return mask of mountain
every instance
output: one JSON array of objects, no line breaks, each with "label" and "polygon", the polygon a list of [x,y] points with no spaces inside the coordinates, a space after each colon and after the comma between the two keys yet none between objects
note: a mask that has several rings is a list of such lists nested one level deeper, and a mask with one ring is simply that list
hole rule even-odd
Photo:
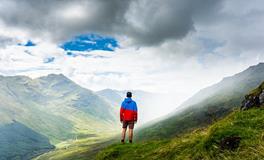
[{"label": "mountain", "polygon": [[[134,159],[135,160],[147,159],[158,160],[165,159],[163,160],[172,159],[178,160],[187,159],[191,159],[196,160],[200,159],[207,160],[215,160],[228,159],[233,160],[264,159],[264,144],[263,137],[264,127],[263,123],[264,119],[264,105],[262,102],[261,106],[252,108],[245,111],[239,111],[237,109],[222,119],[215,122],[207,128],[198,128],[191,132],[187,133],[165,140],[152,140],[131,144],[115,144],[107,147],[98,153],[95,159],[101,160],[105,159],[110,160]],[[264,88],[264,81],[261,86],[249,93],[252,95],[258,95]]]},{"label": "mountain", "polygon": [[120,105],[123,99],[124,95],[120,94],[120,91],[111,89],[106,89],[102,90],[95,92],[109,102],[109,103],[118,108],[119,106],[120,108]]},{"label": "mountain", "polygon": [[[89,137],[96,137],[104,134],[108,134],[116,132],[118,126],[117,123],[117,119],[113,108],[102,98],[92,91],[81,87],[63,75],[50,74],[50,75],[34,79],[29,78],[25,76],[0,76],[0,142],[4,142],[6,145],[0,149],[0,155],[8,157],[12,157],[21,156],[20,159],[24,159],[30,155],[35,155],[41,153],[45,150],[54,148],[54,145],[66,140]],[[16,148],[17,152],[10,152]],[[9,139],[11,141],[5,141]],[[5,152],[7,149],[9,152]]]},{"label": "mountain", "polygon": [[182,134],[195,129],[198,127],[204,127],[208,125],[221,118],[240,106],[241,102],[244,97],[244,95],[257,86],[264,80],[264,63],[259,63],[258,65],[252,66],[242,72],[230,77],[225,78],[220,82],[214,85],[204,89],[200,91],[180,106],[179,109],[173,112],[158,122],[150,123],[146,125],[141,127],[138,131],[137,135],[137,139],[141,140],[152,139],[160,139],[172,137],[176,135]]}]

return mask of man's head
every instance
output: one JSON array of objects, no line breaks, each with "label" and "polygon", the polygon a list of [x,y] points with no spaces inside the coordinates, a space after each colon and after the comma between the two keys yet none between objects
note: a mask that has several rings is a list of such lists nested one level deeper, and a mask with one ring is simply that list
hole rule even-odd
[{"label": "man's head", "polygon": [[131,92],[127,92],[127,97],[130,98],[132,97],[132,93]]}]

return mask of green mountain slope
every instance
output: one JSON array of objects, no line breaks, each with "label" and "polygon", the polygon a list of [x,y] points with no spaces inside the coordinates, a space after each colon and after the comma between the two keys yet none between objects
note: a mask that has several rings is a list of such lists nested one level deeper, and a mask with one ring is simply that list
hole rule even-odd
[{"label": "green mountain slope", "polygon": [[50,144],[49,140],[47,138],[24,125],[18,122],[13,121],[15,122],[8,124],[4,125],[0,125],[0,140],[1,144],[0,151],[0,159],[29,159],[41,153],[43,153],[50,150],[54,148],[54,146]]},{"label": "green mountain slope", "polygon": [[118,111],[120,106],[120,105],[123,100],[123,97],[125,97],[125,94],[123,95],[120,94],[118,90],[106,89],[102,90],[95,92],[106,100],[111,104],[117,108],[118,108]]},{"label": "green mountain slope", "polygon": [[231,77],[225,78],[217,84],[202,90],[196,94],[182,105],[180,106],[178,110],[172,113],[162,120],[158,122],[148,124],[142,127],[138,131],[136,138],[140,140],[153,139],[158,139],[167,138],[190,131],[198,127],[206,126],[211,123],[220,118],[226,115],[239,106],[245,94],[257,86],[263,81],[264,77],[264,62],[259,64],[251,67],[246,70]]},{"label": "green mountain slope", "polygon": [[[187,159],[221,160],[224,159],[230,160],[249,159],[264,159],[264,112],[263,105],[262,108],[257,108],[244,111],[234,111],[226,117],[216,122],[207,128],[196,129],[190,133],[170,139],[164,140],[153,140],[132,144],[115,144],[108,147],[102,151],[97,155],[97,160],[105,159],[112,160],[139,159],[180,159],[178,160]],[[262,85],[264,90],[264,82]]]},{"label": "green mountain slope", "polygon": [[[0,126],[6,126],[11,125],[14,121],[23,125],[27,128],[41,135],[38,137],[40,142],[46,139],[52,144],[56,144],[67,140],[93,137],[113,133],[117,130],[117,119],[112,107],[102,98],[90,90],[81,87],[62,75],[51,74],[47,76],[33,79],[23,76],[16,76],[8,77],[0,76]],[[21,155],[26,155],[29,151],[23,143],[18,143],[16,147]],[[25,134],[25,136],[18,136],[20,142],[28,142],[28,145],[34,147],[34,143],[25,140],[32,138],[33,134]],[[39,144],[39,151],[41,152],[42,148],[46,148],[47,144],[43,143],[43,145]],[[6,146],[10,146],[8,150],[13,150],[11,142]],[[2,152],[0,153],[9,156],[9,152]],[[0,129],[0,135],[7,131]],[[12,134],[4,134],[11,137],[5,137],[7,138],[12,138]],[[16,132],[16,130],[8,130],[11,132]]]}]

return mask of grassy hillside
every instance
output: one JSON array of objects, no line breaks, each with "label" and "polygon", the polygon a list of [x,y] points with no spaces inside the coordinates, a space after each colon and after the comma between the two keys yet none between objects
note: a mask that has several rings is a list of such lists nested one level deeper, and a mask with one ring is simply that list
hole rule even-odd
[{"label": "grassy hillside", "polygon": [[[41,142],[45,140],[54,145],[66,140],[87,138],[100,136],[106,133],[112,134],[116,132],[118,126],[117,123],[117,116],[113,110],[112,106],[108,104],[105,100],[89,90],[79,86],[69,79],[62,75],[51,74],[47,76],[33,79],[23,76],[14,76],[8,77],[0,76],[0,126],[9,126],[15,121],[23,125],[27,128],[42,136],[35,137]],[[22,136],[17,136],[17,141],[24,143],[18,143],[14,146],[12,141],[5,141],[6,147],[11,151],[16,147],[18,155],[26,155],[33,151],[38,152],[34,147],[35,143],[32,141],[28,141],[33,135],[29,133]],[[22,127],[11,130],[8,130],[10,134],[6,133],[7,130],[0,129],[0,135],[5,134],[5,139],[12,139],[13,133],[20,133],[24,131]],[[39,146],[39,151],[42,152],[42,150],[47,148],[45,143],[37,143]],[[0,155],[9,156],[11,152],[4,152],[3,150],[0,150]],[[29,148],[33,148],[30,152]]]},{"label": "grassy hillside", "polygon": [[[198,128],[193,131],[170,139],[162,140],[152,140],[131,144],[115,144],[106,148],[97,154],[96,159],[101,160],[101,159],[116,160],[122,160],[130,158],[133,159],[186,159],[199,159],[209,160],[214,159],[218,160],[227,159],[233,160],[246,159],[264,159],[264,104],[260,104],[262,106],[244,111],[235,110],[224,118],[215,122],[209,127]],[[251,95],[259,96],[264,88],[264,81],[261,85],[247,94],[245,98],[250,94]]]},{"label": "grassy hillside", "polygon": [[[0,125],[0,145],[1,143],[0,152],[0,159],[29,159],[41,153],[43,153],[50,150],[54,148],[54,146],[50,144],[49,140],[47,138],[24,125],[18,122],[13,121],[15,122],[9,123],[11,124]],[[23,148],[23,150],[20,149]]]},{"label": "grassy hillside", "polygon": [[198,127],[204,127],[225,116],[233,110],[237,108],[241,105],[241,101],[248,92],[258,86],[264,79],[264,62],[257,65],[250,67],[246,70],[231,77],[225,78],[220,82],[212,86],[202,90],[189,99],[184,104],[180,106],[178,110],[165,117],[161,121],[154,123],[150,123],[146,125],[141,127],[136,135],[138,140],[155,139],[160,139],[169,138],[174,136],[180,134],[192,131]]},{"label": "grassy hillside", "polygon": [[[225,118],[215,123],[207,129],[198,129],[189,134],[186,134],[179,137],[168,140],[156,140],[143,142],[132,144],[115,144],[108,147],[102,151],[97,155],[97,159],[100,160],[105,159],[112,160],[138,159],[180,159],[178,160],[185,159],[220,159],[218,160],[227,159],[233,160],[246,159],[264,159],[264,109],[253,109],[241,112],[239,111],[235,111]],[[241,138],[239,147],[233,150],[225,149],[221,148],[220,141],[229,136],[236,136]]]},{"label": "grassy hillside", "polygon": [[71,140],[63,142],[57,145],[57,148],[54,150],[46,153],[42,155],[35,158],[33,159],[36,160],[85,160],[90,159],[88,160],[94,159],[95,156],[98,151],[113,143],[112,136],[114,135],[110,134],[104,134],[106,135],[94,136],[89,138],[85,138],[77,140]]}]

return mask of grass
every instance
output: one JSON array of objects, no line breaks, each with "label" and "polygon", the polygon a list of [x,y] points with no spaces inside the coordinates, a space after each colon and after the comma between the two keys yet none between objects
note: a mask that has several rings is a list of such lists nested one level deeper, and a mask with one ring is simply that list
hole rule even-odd
[{"label": "grass", "polygon": [[245,96],[253,95],[251,96],[256,96],[261,94],[261,93],[264,89],[264,81],[260,86],[253,90],[247,95]]},{"label": "grass", "polygon": [[[115,144],[108,147],[101,151],[96,157],[96,159],[101,160],[105,159],[110,160],[116,160],[135,159],[133,160],[146,159],[156,160],[163,159],[178,159],[180,160],[185,159],[210,160],[212,159],[217,160],[228,159],[226,160],[255,159],[264,159],[264,109],[252,109],[250,110],[241,112],[239,111],[235,111],[222,120],[220,120],[207,128],[195,130],[191,133],[183,135],[182,136],[166,140],[154,140],[132,144]],[[238,136],[242,138],[238,148],[234,150],[220,149],[220,141],[224,138],[230,136]]]},{"label": "grass", "polygon": [[93,159],[98,151],[99,150],[103,148],[112,143],[112,137],[114,133],[111,133],[107,134],[102,134],[94,137],[84,138],[77,140],[70,140],[62,142],[56,145],[56,149],[35,158],[33,159],[36,160],[82,160]]}]

